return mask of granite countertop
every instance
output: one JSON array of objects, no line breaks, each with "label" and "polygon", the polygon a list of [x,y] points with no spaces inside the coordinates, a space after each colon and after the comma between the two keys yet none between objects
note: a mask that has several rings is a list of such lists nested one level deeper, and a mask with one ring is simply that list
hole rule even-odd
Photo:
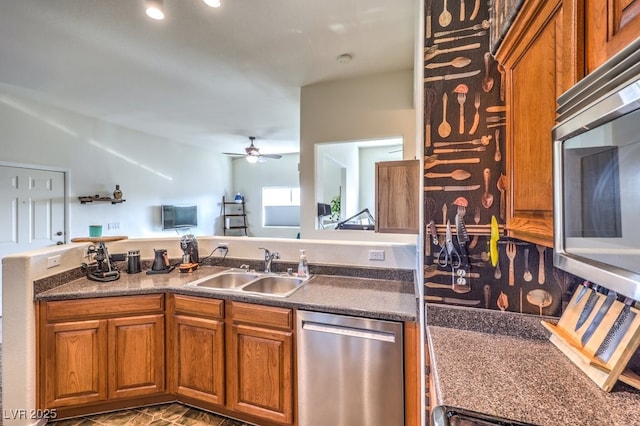
[{"label": "granite countertop", "polygon": [[122,273],[119,279],[111,282],[96,282],[83,277],[36,293],[35,300],[58,300],[157,293],[165,292],[263,304],[273,306],[286,307],[332,313],[398,321],[417,321],[418,301],[413,282],[383,279],[315,274],[298,290],[287,298],[250,294],[234,291],[184,287],[188,283],[229,268],[218,266],[203,266],[191,273],[180,273],[177,269],[167,274],[147,275],[143,272],[138,274],[130,274]]},{"label": "granite countertop", "polygon": [[[558,349],[544,337],[539,317],[531,316],[522,322],[522,315],[504,312],[496,312],[489,321],[493,329],[499,321],[507,328],[509,323],[520,323],[505,334],[497,334],[495,328],[491,333],[479,331],[483,324],[469,325],[467,319],[458,320],[462,328],[451,328],[444,326],[436,314],[430,316],[428,311],[441,309],[427,304],[427,334],[431,363],[431,373],[434,377],[436,401],[431,401],[432,406],[444,405],[538,425],[640,425],[640,391],[618,382],[611,393],[604,392],[593,382]],[[454,309],[454,313],[447,312],[448,320],[457,314],[459,318],[464,317],[464,309]],[[538,322],[539,330],[532,332],[524,329]],[[519,332],[528,337],[518,337]]]}]

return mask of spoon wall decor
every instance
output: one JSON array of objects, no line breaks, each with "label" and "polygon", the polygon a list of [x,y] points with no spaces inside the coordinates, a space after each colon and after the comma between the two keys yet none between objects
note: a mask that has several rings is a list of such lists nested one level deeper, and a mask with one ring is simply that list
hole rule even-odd
[{"label": "spoon wall decor", "polygon": [[452,17],[451,13],[447,10],[447,0],[443,0],[443,10],[439,17],[438,21],[440,26],[444,28],[450,25],[452,21]]},{"label": "spoon wall decor", "polygon": [[489,192],[489,183],[491,176],[491,171],[489,168],[485,168],[483,172],[485,191],[482,195],[481,200],[483,207],[487,209],[491,207],[494,199],[493,194]]},{"label": "spoon wall decor", "polygon": [[426,69],[434,69],[449,66],[456,68],[462,68],[468,65],[472,62],[470,58],[462,57],[455,57],[452,61],[437,63],[430,63],[425,66]]},{"label": "spoon wall decor", "polygon": [[484,92],[490,92],[494,85],[494,80],[491,76],[489,72],[489,62],[491,58],[491,52],[486,52],[484,56],[485,70],[485,76],[482,81],[481,85]]},{"label": "spoon wall decor", "polygon": [[438,128],[438,133],[440,137],[444,138],[448,137],[451,133],[451,127],[447,120],[447,106],[448,96],[446,92],[445,92],[442,99],[443,109],[443,118],[441,123]]},{"label": "spoon wall decor", "polygon": [[458,181],[465,180],[471,177],[471,173],[467,171],[461,169],[457,169],[449,173],[426,173],[424,176],[428,178],[451,178]]}]

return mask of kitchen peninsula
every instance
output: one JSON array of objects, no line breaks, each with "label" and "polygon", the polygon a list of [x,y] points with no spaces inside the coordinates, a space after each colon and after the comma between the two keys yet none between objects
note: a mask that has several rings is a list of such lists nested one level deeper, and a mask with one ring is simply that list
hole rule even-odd
[{"label": "kitchen peninsula", "polygon": [[[82,344],[82,351],[101,355],[99,329],[126,326],[119,338],[130,339],[140,332],[156,344],[162,330],[167,333],[166,354],[148,350],[147,365],[167,366],[166,375],[157,376],[157,370],[150,370],[147,375],[153,383],[136,388],[130,386],[108,391],[108,395],[123,398],[110,404],[88,403],[89,409],[120,409],[128,406],[124,395],[129,394],[138,405],[175,400],[196,404],[196,399],[185,397],[175,387],[172,360],[181,359],[171,349],[176,321],[187,321],[194,309],[204,316],[200,322],[224,324],[230,320],[225,336],[236,335],[236,324],[248,324],[250,311],[261,316],[259,329],[273,325],[272,337],[279,335],[286,339],[275,345],[291,355],[292,325],[296,310],[301,309],[394,321],[405,325],[405,352],[412,354],[404,362],[419,372],[419,303],[412,266],[415,246],[389,243],[331,243],[301,240],[247,239],[226,237],[230,254],[222,266],[202,266],[192,273],[174,272],[154,275],[122,273],[121,279],[110,282],[96,282],[77,275],[87,248],[87,244],[74,244],[10,256],[4,259],[4,291],[12,304],[5,303],[4,361],[13,368],[3,374],[4,407],[42,408],[50,396],[43,389],[56,375],[41,375],[47,364],[40,356],[58,331],[67,331],[93,323],[95,332],[90,330],[79,339],[98,345],[95,350]],[[247,262],[255,270],[262,266],[260,246],[280,252],[281,259],[273,264],[281,272],[294,264],[299,249],[304,246],[307,251],[313,277],[290,297],[280,298],[185,287],[188,282]],[[285,403],[283,413],[244,405],[239,412],[230,407],[235,397],[230,389],[227,394],[228,402],[204,403],[201,407],[262,424],[292,424],[293,403],[281,397],[275,405]],[[154,247],[168,247],[169,258],[179,259],[180,248],[176,239],[131,239],[108,244],[112,255],[133,249],[140,250],[143,259],[151,259]],[[372,268],[366,260],[368,249],[384,249],[387,255],[382,267]],[[56,411],[62,416],[73,416],[87,412],[66,404],[75,400],[64,395]],[[55,274],[46,268],[48,258],[61,255],[61,273]],[[208,253],[220,242],[214,237],[200,239],[201,253]],[[35,419],[5,419],[5,425],[35,424]],[[406,391],[417,415],[415,400],[419,390]],[[289,381],[289,393],[293,388],[293,369],[288,377],[285,368],[283,377]],[[112,344],[111,337],[104,340],[107,355]],[[209,260],[215,265],[223,259],[217,256]],[[292,369],[291,357],[281,358]],[[120,313],[121,319],[111,314],[112,310]],[[339,260],[350,258],[348,266]],[[225,386],[234,386],[227,377]],[[61,334],[63,340],[72,334]],[[43,330],[44,321],[49,321]]]}]

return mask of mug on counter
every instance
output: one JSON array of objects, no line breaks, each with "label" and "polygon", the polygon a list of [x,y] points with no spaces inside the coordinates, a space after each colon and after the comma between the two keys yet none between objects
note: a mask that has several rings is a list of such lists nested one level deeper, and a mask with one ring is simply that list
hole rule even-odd
[{"label": "mug on counter", "polygon": [[89,237],[101,237],[102,235],[102,225],[90,225],[89,228]]}]

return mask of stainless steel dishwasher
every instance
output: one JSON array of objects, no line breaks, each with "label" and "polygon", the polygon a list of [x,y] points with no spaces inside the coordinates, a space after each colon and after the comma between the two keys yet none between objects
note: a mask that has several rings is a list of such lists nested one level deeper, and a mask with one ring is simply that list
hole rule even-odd
[{"label": "stainless steel dishwasher", "polygon": [[298,310],[297,317],[298,409],[300,426],[366,426],[404,426],[403,348],[402,323]]}]

